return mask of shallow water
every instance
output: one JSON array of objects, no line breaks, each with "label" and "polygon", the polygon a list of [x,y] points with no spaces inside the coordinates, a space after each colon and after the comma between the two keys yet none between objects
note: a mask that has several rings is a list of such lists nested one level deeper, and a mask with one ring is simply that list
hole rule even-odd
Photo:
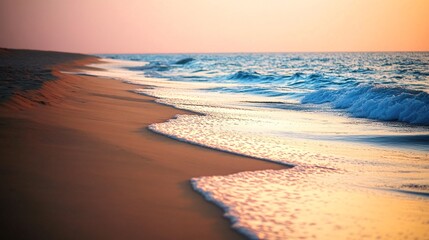
[{"label": "shallow water", "polygon": [[119,55],[113,57],[135,61],[108,60],[109,64],[97,65],[108,70],[104,72],[85,71],[89,74],[108,76],[147,87],[136,88],[134,92],[157,97],[159,102],[199,113],[199,115],[179,115],[167,122],[149,125],[151,130],[179,140],[220,150],[295,166],[291,169],[239,173],[227,176],[208,176],[191,179],[194,189],[224,208],[234,227],[250,238],[273,239],[320,238],[324,239],[341,238],[353,239],[372,238],[428,239],[429,235],[429,151],[427,118],[429,105],[428,94],[428,54],[388,54],[305,54],[191,55],[192,59],[180,60],[190,56],[174,55]]}]

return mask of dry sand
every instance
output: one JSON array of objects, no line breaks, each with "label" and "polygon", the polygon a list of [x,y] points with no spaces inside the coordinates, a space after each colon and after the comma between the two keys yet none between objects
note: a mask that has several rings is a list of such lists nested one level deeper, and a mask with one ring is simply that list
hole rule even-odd
[{"label": "dry sand", "polygon": [[[223,213],[221,209],[203,200],[202,196],[193,191],[189,182],[189,178],[207,175],[224,175],[242,171],[285,168],[283,166],[190,145],[150,132],[146,127],[152,123],[165,121],[184,111],[154,103],[154,98],[127,92],[135,86],[108,79],[64,74],[59,70],[68,70],[99,60],[89,56],[47,52],[1,50],[0,55],[2,105],[0,109],[0,194],[1,236],[17,239],[235,239],[243,237],[231,229],[229,221],[222,217]],[[31,80],[37,80],[37,84],[32,84]]]}]

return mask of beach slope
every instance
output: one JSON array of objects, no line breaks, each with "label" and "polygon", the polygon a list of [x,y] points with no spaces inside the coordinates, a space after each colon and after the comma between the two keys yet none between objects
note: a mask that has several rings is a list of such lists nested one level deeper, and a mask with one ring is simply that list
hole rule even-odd
[{"label": "beach slope", "polygon": [[96,63],[99,59],[91,56],[63,53],[1,49],[0,54],[1,79],[0,136],[0,192],[1,235],[10,239],[207,239],[234,239],[243,237],[231,229],[228,220],[222,217],[223,211],[205,200],[190,187],[189,180],[193,177],[229,174],[244,171],[285,168],[283,166],[190,145],[150,132],[146,127],[152,123],[165,121],[179,114],[191,114],[183,111],[155,103],[153,98],[129,92],[134,86],[115,80],[68,74],[61,72],[75,70],[89,63]]}]

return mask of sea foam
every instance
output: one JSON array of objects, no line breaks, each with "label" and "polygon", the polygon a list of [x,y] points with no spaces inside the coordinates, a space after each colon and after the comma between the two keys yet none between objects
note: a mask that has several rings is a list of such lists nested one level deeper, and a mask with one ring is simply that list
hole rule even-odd
[{"label": "sea foam", "polygon": [[296,167],[290,170],[276,171],[271,170],[252,172],[244,172],[226,176],[215,176],[195,178],[191,180],[192,186],[204,196],[206,200],[211,201],[222,207],[225,212],[225,216],[231,220],[233,228],[252,239],[387,239],[407,237],[424,239],[428,237],[427,222],[429,211],[425,210],[426,200],[407,199],[402,196],[393,197],[389,194],[377,192],[371,189],[356,187],[347,179],[328,169]]}]

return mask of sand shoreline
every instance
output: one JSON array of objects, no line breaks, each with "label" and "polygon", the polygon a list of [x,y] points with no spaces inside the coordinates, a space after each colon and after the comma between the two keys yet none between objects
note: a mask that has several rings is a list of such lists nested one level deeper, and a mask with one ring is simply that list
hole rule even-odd
[{"label": "sand shoreline", "polygon": [[[40,60],[34,64],[43,69],[50,68],[57,80],[43,82],[42,87],[11,96],[0,109],[1,173],[1,199],[3,235],[15,238],[72,239],[102,238],[107,239],[129,238],[164,239],[234,239],[243,237],[230,228],[230,222],[222,217],[223,213],[221,209],[206,201],[190,187],[189,181],[192,177],[229,174],[244,171],[268,169],[282,169],[284,166],[207,149],[170,139],[147,130],[149,124],[168,120],[177,114],[187,112],[155,103],[154,98],[129,92],[133,86],[116,80],[60,73],[60,70],[71,70],[99,60],[82,56],[80,60],[66,61],[52,67]],[[28,58],[43,53],[27,51]]]}]

